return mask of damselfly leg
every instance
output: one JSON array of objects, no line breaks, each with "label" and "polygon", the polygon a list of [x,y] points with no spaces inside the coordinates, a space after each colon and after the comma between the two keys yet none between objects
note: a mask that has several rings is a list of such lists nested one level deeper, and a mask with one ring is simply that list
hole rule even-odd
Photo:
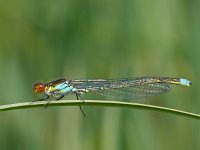
[{"label": "damselfly leg", "polygon": [[[81,93],[75,92],[75,94],[78,101],[79,99],[79,98],[83,101],[83,105],[85,103],[84,99],[81,97]],[[80,109],[84,117],[85,117],[85,114],[81,106],[79,106]]]},{"label": "damselfly leg", "polygon": [[[31,101],[29,104],[30,105],[35,102],[40,101],[44,101],[48,99],[49,99],[50,96],[46,94],[45,93],[45,97],[43,98]],[[51,100],[48,100],[48,104],[50,101]]]},{"label": "damselfly leg", "polygon": [[62,94],[55,97],[57,98],[54,99],[50,99],[46,102],[48,103],[45,103],[45,110],[47,108],[49,103],[53,100],[59,100],[63,98],[64,96],[64,94]]}]

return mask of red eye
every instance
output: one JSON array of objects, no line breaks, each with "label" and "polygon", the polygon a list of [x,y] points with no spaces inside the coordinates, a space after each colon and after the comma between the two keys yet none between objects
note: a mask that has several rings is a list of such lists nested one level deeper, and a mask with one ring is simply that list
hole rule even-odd
[{"label": "red eye", "polygon": [[43,83],[36,83],[33,87],[34,92],[36,93],[40,93],[44,92],[45,86]]}]

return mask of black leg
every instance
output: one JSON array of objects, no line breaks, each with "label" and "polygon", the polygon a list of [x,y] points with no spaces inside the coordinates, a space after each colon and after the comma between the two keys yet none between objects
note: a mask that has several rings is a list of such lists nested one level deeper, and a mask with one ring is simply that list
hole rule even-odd
[{"label": "black leg", "polygon": [[[64,94],[63,94],[61,95],[60,95],[53,100],[59,100],[64,97]],[[48,100],[46,104],[45,105],[45,109],[46,109],[48,105],[52,100]]]},{"label": "black leg", "polygon": [[45,109],[49,106],[47,105],[53,100],[48,100],[46,104],[45,102],[44,110]]},{"label": "black leg", "polygon": [[59,100],[63,98],[64,96],[64,94],[62,94],[56,98],[55,99],[55,100]]},{"label": "black leg", "polygon": [[33,102],[40,101],[44,101],[48,99],[49,97],[49,95],[45,95],[45,97],[41,99],[31,101]]},{"label": "black leg", "polygon": [[50,96],[46,94],[44,98],[40,99],[34,100],[32,102],[31,101],[29,105],[35,102],[40,101],[44,101],[48,99],[49,97]]},{"label": "black leg", "polygon": [[[84,99],[81,97],[79,93],[76,92],[75,94],[78,101],[80,96],[81,99],[82,101],[83,99],[83,103],[85,103]],[[80,109],[84,117],[85,117],[85,115],[84,111],[83,111],[81,106],[79,106]]]}]

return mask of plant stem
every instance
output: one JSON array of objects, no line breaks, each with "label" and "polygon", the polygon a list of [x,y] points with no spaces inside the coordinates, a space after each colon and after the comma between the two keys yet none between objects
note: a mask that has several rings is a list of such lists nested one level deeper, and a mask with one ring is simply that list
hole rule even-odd
[{"label": "plant stem", "polygon": [[[188,112],[170,108],[157,106],[153,105],[142,104],[138,103],[131,103],[118,101],[114,101],[96,100],[84,100],[84,103],[83,101],[75,100],[61,100],[57,101],[51,101],[48,105],[48,107],[63,106],[92,106],[111,107],[120,107],[138,109],[147,110],[151,110],[160,112],[164,112],[173,114],[179,116],[183,116],[189,118],[199,119],[200,121],[200,115]],[[0,111],[4,111],[22,109],[26,109],[40,107],[44,107],[47,102],[45,101],[39,101],[41,102],[36,102],[30,103],[32,102],[18,103],[5,105],[1,105],[0,107]]]}]

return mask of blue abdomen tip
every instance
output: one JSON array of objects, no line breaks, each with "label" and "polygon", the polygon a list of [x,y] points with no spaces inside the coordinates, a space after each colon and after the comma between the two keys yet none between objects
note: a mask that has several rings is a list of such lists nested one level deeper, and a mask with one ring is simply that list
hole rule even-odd
[{"label": "blue abdomen tip", "polygon": [[180,79],[180,84],[183,85],[190,86],[192,84],[189,80],[185,79]]}]

